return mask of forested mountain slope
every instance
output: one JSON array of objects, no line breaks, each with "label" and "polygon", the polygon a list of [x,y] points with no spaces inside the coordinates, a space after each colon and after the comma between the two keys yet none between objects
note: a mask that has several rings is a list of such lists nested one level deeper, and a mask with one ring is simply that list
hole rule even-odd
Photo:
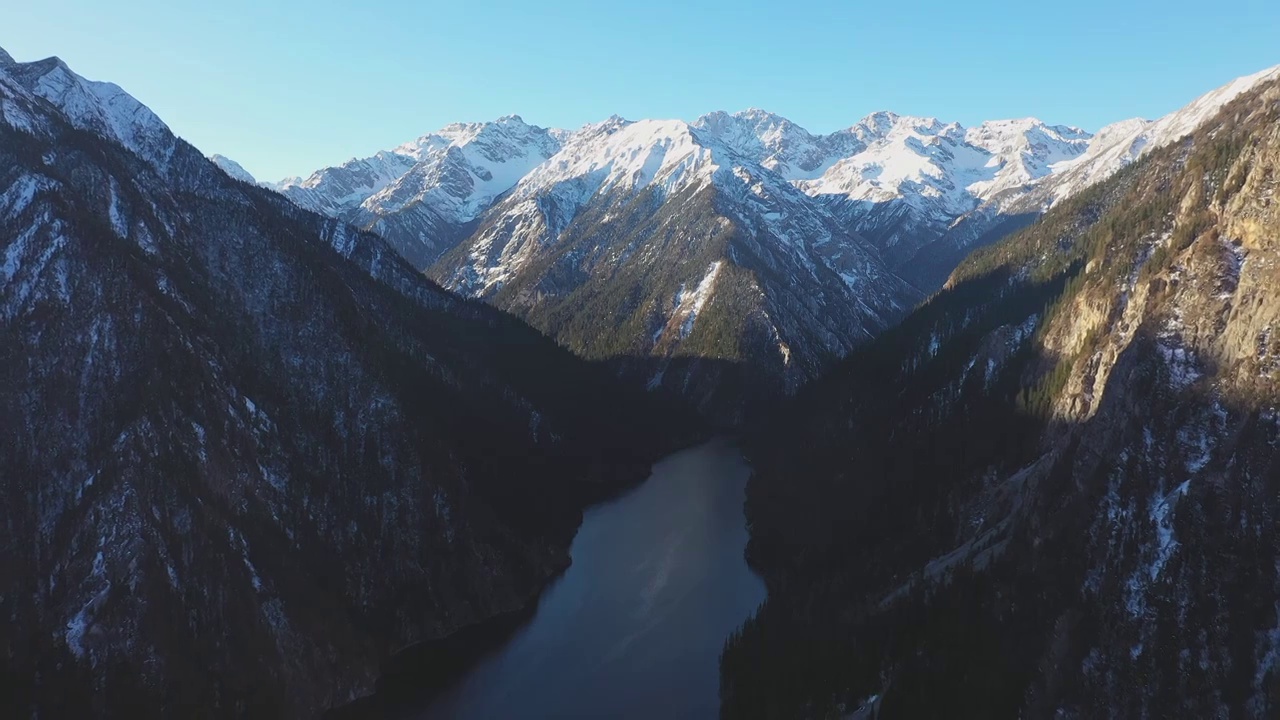
[{"label": "forested mountain slope", "polygon": [[308,717],[371,689],[381,660],[402,647],[523,606],[568,562],[567,547],[585,504],[642,477],[655,453],[682,427],[677,415],[660,432],[644,393],[620,390],[607,371],[580,361],[518,320],[427,282],[378,237],[304,210],[272,192],[232,179],[116,86],[84,80],[56,59],[19,65],[0,51],[0,486],[0,705],[20,716]]},{"label": "forested mountain slope", "polygon": [[1280,636],[1275,599],[1280,593],[1279,381],[1275,329],[1280,319],[1280,83],[1265,81],[1231,102],[1188,137],[1060,203],[1037,224],[967,259],[941,293],[800,395],[755,447],[758,471],[749,488],[750,560],[765,574],[771,595],[759,614],[726,646],[721,673],[724,717],[826,718],[874,710],[882,717],[1274,717],[1280,710]]},{"label": "forested mountain slope", "polygon": [[627,121],[616,118],[576,132],[553,158],[533,170],[491,210],[473,235],[439,261],[429,273],[443,284],[516,313],[584,357],[613,361],[640,386],[667,388],[691,398],[705,412],[734,425],[750,413],[745,400],[788,392],[858,344],[893,323],[921,297],[919,292],[891,273],[866,242],[814,208],[804,193],[709,132],[678,121]]}]

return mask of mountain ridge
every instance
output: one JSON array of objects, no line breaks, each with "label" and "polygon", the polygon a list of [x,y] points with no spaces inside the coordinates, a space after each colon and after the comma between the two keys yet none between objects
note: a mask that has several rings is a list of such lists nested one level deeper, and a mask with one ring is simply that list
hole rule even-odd
[{"label": "mountain ridge", "polygon": [[[693,376],[671,377],[661,369],[679,357],[693,356],[739,363],[783,396],[819,374],[826,365],[893,323],[919,299],[936,291],[967,253],[1029,223],[1056,203],[1113,174],[1151,149],[1167,145],[1228,100],[1277,71],[1269,70],[1239,79],[1156,121],[1128,119],[1092,132],[1029,118],[988,121],[972,127],[881,110],[833,133],[814,134],[783,116],[760,109],[708,113],[692,121],[610,118],[571,131],[542,129],[510,115],[494,123],[455,124],[369,158],[321,171],[282,190],[291,199],[382,234],[412,263],[448,288],[515,312],[575,351],[600,360],[613,351],[627,357],[633,382],[705,398],[726,392]],[[681,299],[717,261],[720,271],[700,307],[716,310],[719,288],[740,288],[721,310],[691,324]],[[706,210],[719,224],[680,229],[680,216],[697,217]],[[697,264],[658,271],[661,257],[698,256]],[[483,155],[474,139],[495,132],[501,152]],[[698,249],[714,236],[727,243],[718,257],[701,257]],[[690,337],[702,322],[720,339],[708,345]],[[800,299],[789,285],[808,289],[814,298]]]},{"label": "mountain ridge", "polygon": [[[681,121],[625,120],[615,117],[571,134],[557,154],[524,177],[488,213],[468,238],[441,258],[428,273],[444,285],[516,313],[587,358],[652,356],[658,368],[636,382],[701,396],[734,393],[695,377],[673,377],[661,370],[669,361],[687,355],[740,363],[776,393],[793,388],[852,346],[852,342],[887,326],[919,297],[919,292],[892,274],[863,239],[839,227],[798,189],[705,129]],[[682,299],[702,284],[706,313],[691,314]],[[728,417],[741,417],[741,408],[727,409]]]},{"label": "mountain ridge", "polygon": [[[1130,119],[1107,125],[1094,134],[1068,125],[1047,124],[1033,117],[986,121],[969,128],[930,117],[905,116],[886,110],[873,112],[848,127],[817,135],[779,114],[753,107],[739,112],[711,111],[691,121],[657,119],[678,134],[689,126],[721,135],[727,146],[802,187],[809,195],[878,201],[910,199],[913,210],[934,215],[926,220],[957,219],[990,203],[1002,208],[1019,200],[1009,194],[1073,169],[1075,159],[1090,169],[1074,168],[1074,182],[1062,184],[1047,202],[1052,203],[1103,178],[1139,156],[1144,146],[1159,147],[1190,131],[1209,111],[1280,70],[1272,68],[1237,79],[1156,120]],[[314,173],[307,180],[289,179],[273,185],[308,207],[335,215],[350,211],[384,189],[405,162],[423,160],[422,146],[436,147],[441,138],[463,148],[470,143],[465,132],[513,122],[521,128],[555,138],[544,154],[574,135],[604,123],[627,122],[617,116],[573,130],[546,128],[526,124],[517,114],[489,122],[456,123],[396,147]],[[346,167],[358,170],[365,165],[375,167],[377,179],[358,188],[342,185],[334,192],[304,193],[324,183],[321,174]],[[930,151],[954,161],[956,149],[981,151],[980,161],[950,171],[947,164],[930,162]],[[883,176],[884,167],[909,161],[892,184],[860,173],[865,168]],[[503,189],[514,187],[513,177],[533,169],[525,166],[508,174]],[[896,132],[900,141],[892,152],[884,152],[883,142]],[[379,202],[364,208],[378,215]],[[992,177],[974,179],[990,167]],[[834,165],[842,163],[841,172],[831,174]],[[465,219],[473,218],[477,208],[473,207]],[[502,191],[487,196],[492,201]]]},{"label": "mountain ridge", "polygon": [[723,717],[738,718],[821,716],[938,717],[962,707],[975,716],[1049,718],[1212,716],[1274,717],[1280,702],[1274,587],[1280,587],[1277,533],[1277,422],[1276,281],[1280,216],[1275,200],[1280,162],[1280,74],[1273,73],[1226,102],[1178,141],[1150,151],[1109,178],[1056,204],[1037,223],[969,255],[938,294],[801,393],[762,434],[746,504],[753,533],[747,555],[770,584],[766,605],[728,644],[722,660]]},{"label": "mountain ridge", "polygon": [[495,309],[450,293],[421,276],[379,236],[298,207],[275,192],[236,180],[198,150],[153,125],[106,122],[130,101],[71,73],[61,62],[0,66],[0,404],[8,430],[0,449],[0,522],[6,554],[0,577],[11,591],[0,594],[0,693],[20,715],[167,717],[206,709],[223,716],[310,717],[373,690],[381,661],[402,648],[526,606],[569,561],[567,550],[584,506],[641,479],[652,459],[682,432],[675,411],[657,423],[647,395],[622,388],[604,369],[577,359],[522,322]]}]

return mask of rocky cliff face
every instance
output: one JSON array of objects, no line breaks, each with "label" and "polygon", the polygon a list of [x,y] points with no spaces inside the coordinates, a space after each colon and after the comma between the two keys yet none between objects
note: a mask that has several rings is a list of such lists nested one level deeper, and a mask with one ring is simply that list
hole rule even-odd
[{"label": "rocky cliff face", "polygon": [[873,708],[882,717],[926,717],[959,708],[978,716],[1068,717],[1273,716],[1280,707],[1277,584],[1280,580],[1276,441],[1280,439],[1273,330],[1280,317],[1275,295],[1280,221],[1275,198],[1280,158],[1280,85],[1262,80],[1194,132],[1105,182],[1058,204],[1040,223],[969,258],[941,294],[801,398],[778,430],[788,451],[764,454],[750,492],[751,556],[771,582],[769,603],[726,650],[723,668],[726,715],[733,717],[817,717]]},{"label": "rocky cliff face", "polygon": [[0,662],[5,706],[19,715],[310,716],[371,689],[380,661],[396,649],[523,606],[568,561],[566,550],[585,503],[643,475],[651,426],[636,395],[618,392],[606,372],[577,360],[521,322],[426,282],[378,237],[299,208],[278,195],[231,178],[116,86],[85,81],[56,60],[19,65],[0,52],[0,409],[5,429],[0,449],[0,587]]}]

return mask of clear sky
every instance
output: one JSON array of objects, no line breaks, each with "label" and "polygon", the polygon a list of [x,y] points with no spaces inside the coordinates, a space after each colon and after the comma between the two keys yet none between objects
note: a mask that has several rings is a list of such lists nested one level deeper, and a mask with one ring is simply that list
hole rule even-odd
[{"label": "clear sky", "polygon": [[20,61],[59,55],[83,76],[116,82],[155,110],[174,130],[206,152],[230,155],[261,179],[276,180],[388,148],[455,121],[486,120],[513,113],[544,126],[575,127],[610,116],[695,118],[706,111],[760,107],[777,112],[816,132],[830,132],[881,108],[972,124],[987,119],[1026,116],[1093,129],[1122,118],[1158,116],[1231,79],[1280,63],[1280,0],[874,0],[771,1],[729,0],[363,0],[42,0],[35,2],[8,1],[0,14],[0,44]]}]

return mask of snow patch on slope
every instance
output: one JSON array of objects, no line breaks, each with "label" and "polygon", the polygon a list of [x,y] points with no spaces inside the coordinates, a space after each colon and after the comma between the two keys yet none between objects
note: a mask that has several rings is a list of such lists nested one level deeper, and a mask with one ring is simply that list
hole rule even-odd
[{"label": "snow patch on slope", "polygon": [[706,273],[695,288],[691,292],[683,287],[677,296],[677,308],[673,316],[683,318],[680,327],[680,335],[682,339],[688,336],[692,331],[694,324],[714,289],[716,281],[722,266],[722,261],[718,260],[710,264]]},{"label": "snow patch on slope", "polygon": [[98,587],[75,615],[66,622],[64,638],[69,649],[77,658],[82,659],[90,652],[85,643],[86,636],[91,630],[95,617],[109,595],[112,585],[106,576],[104,554],[100,549],[94,558],[90,574],[85,582]]}]

